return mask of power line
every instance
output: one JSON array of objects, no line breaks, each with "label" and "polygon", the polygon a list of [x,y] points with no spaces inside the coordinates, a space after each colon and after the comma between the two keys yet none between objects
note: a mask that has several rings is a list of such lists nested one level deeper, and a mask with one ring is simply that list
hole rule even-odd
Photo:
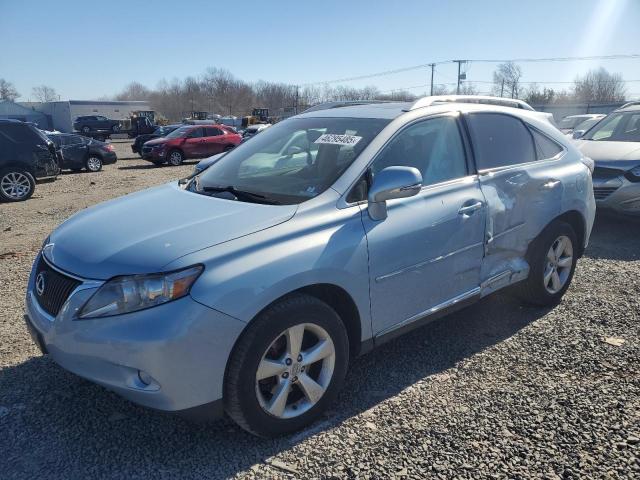
[{"label": "power line", "polygon": [[[585,56],[563,57],[535,58],[499,59],[486,59],[466,60],[467,63],[473,62],[480,63],[503,63],[510,62],[519,63],[542,62],[556,62],[579,61],[602,60],[636,59],[640,58],[640,54],[620,54],[616,55]],[[357,76],[314,82],[303,84],[301,86],[308,86],[337,83],[368,79],[416,70],[431,67],[432,64],[436,65],[449,64],[459,62],[456,60],[445,60],[447,61],[432,62],[374,73]]]}]

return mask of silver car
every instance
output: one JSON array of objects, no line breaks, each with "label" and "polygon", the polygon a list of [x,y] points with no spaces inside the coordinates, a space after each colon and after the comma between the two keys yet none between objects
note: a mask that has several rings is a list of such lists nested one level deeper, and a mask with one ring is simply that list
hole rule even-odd
[{"label": "silver car", "polygon": [[580,151],[586,156],[592,158],[595,163],[595,169],[593,175],[594,192],[598,208],[616,213],[633,216],[640,216],[640,104],[624,107],[613,112],[588,131],[576,143]]},{"label": "silver car", "polygon": [[35,260],[27,288],[25,320],[35,340],[61,367],[106,387],[139,404],[167,411],[198,410],[214,416],[225,412],[246,430],[265,437],[289,433],[310,423],[336,398],[351,360],[386,341],[513,284],[523,300],[540,306],[558,303],[570,284],[576,264],[588,243],[595,212],[590,170],[579,151],[556,129],[532,111],[492,105],[447,103],[430,106],[407,103],[387,103],[315,110],[280,122],[220,158],[199,175],[139,192],[87,209],[70,218],[51,233]]}]

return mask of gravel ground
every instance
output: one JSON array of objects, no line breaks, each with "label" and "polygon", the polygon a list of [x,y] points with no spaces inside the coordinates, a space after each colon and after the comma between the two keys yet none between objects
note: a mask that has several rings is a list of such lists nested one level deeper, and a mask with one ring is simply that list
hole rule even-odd
[{"label": "gravel ground", "polygon": [[353,362],[343,394],[323,420],[302,433],[276,440],[261,440],[248,435],[225,419],[211,424],[193,424],[181,418],[140,408],[97,386],[66,372],[41,355],[32,343],[22,322],[23,296],[31,262],[47,233],[72,213],[103,200],[183,176],[192,166],[155,168],[131,156],[127,142],[116,144],[121,161],[97,174],[64,174],[55,183],[39,185],[33,199],[21,204],[0,204],[0,477],[5,478],[327,478],[640,478],[640,224],[603,217],[597,220],[590,247],[578,265],[574,282],[561,304],[552,310],[524,307],[507,295],[497,295],[393,342]]}]

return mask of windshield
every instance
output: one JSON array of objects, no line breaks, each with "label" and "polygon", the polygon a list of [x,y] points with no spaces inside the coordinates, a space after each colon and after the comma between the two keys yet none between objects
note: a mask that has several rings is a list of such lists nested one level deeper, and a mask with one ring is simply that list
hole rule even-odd
[{"label": "windshield", "polygon": [[202,173],[195,188],[200,192],[232,186],[237,191],[257,193],[275,203],[295,204],[315,197],[331,186],[369,143],[390,121],[385,119],[345,118],[299,118],[284,121],[267,129],[250,141],[235,148]]},{"label": "windshield", "polygon": [[596,118],[591,118],[580,123],[575,127],[575,130],[580,130],[584,132],[588,131],[591,128],[599,122],[604,117],[594,117]]},{"label": "windshield", "polygon": [[640,142],[640,111],[613,113],[606,117],[584,136],[585,140],[606,141]]},{"label": "windshield", "polygon": [[185,137],[192,128],[191,124],[190,126],[185,126],[177,128],[167,135],[166,134],[166,138],[180,138]]},{"label": "windshield", "polygon": [[587,118],[584,117],[566,117],[559,121],[558,123],[558,128],[566,128],[568,129],[573,128],[578,124],[582,122]]}]

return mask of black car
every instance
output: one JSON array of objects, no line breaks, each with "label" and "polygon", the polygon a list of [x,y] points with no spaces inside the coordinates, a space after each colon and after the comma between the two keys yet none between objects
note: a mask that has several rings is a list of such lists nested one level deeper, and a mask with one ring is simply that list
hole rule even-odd
[{"label": "black car", "polygon": [[109,131],[113,133],[119,132],[121,128],[120,120],[111,120],[106,117],[97,115],[93,115],[91,116],[80,116],[76,118],[73,124],[74,130],[84,133],[88,133],[98,131]]},{"label": "black car", "polygon": [[55,144],[59,164],[61,169],[70,169],[74,171],[79,171],[84,168],[90,172],[96,172],[101,170],[103,165],[116,163],[117,157],[111,144],[74,134],[50,134],[49,137]]},{"label": "black car", "polygon": [[144,143],[150,140],[163,137],[175,130],[184,125],[179,124],[175,125],[158,126],[152,133],[148,134],[142,134],[137,136],[131,146],[133,153],[138,153],[142,158],[142,147]]},{"label": "black car", "polygon": [[31,197],[35,189],[36,179],[53,178],[59,173],[59,168],[56,158],[55,146],[45,135],[32,125],[14,120],[0,120],[0,200],[11,202],[23,201]]}]

